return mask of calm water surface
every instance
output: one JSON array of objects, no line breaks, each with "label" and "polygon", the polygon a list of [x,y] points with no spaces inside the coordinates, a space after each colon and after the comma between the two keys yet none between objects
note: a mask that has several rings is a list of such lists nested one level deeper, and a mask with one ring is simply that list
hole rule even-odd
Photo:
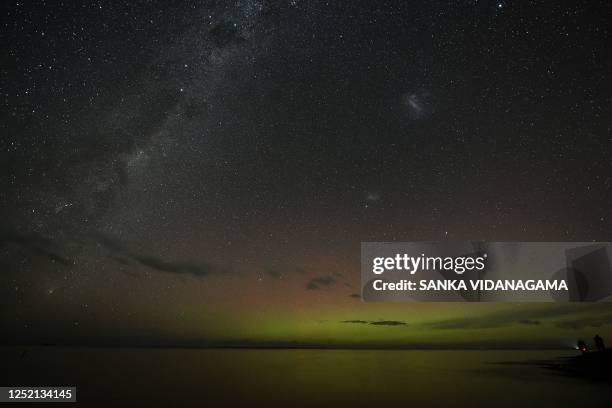
[{"label": "calm water surface", "polygon": [[2,349],[3,385],[76,385],[79,404],[103,406],[146,404],[158,406],[325,406],[349,407],[366,406],[427,406],[558,407],[573,406],[612,407],[612,389],[609,385],[563,376],[536,366],[493,363],[500,362],[520,362],[573,355],[573,352],[547,351],[315,350],[201,349],[127,349],[32,347],[6,347]]}]

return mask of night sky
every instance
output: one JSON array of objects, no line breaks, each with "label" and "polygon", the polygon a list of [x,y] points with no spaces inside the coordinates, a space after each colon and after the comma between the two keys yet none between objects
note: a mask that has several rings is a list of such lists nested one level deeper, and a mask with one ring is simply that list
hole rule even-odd
[{"label": "night sky", "polygon": [[464,240],[573,241],[612,241],[612,163],[609,2],[457,1],[244,1],[14,2],[3,2],[0,133],[0,342],[9,343],[232,345],[286,344],[441,346],[570,346],[579,336],[589,339],[597,332],[612,338],[612,306],[605,304],[450,304],[438,303],[364,304],[359,297],[359,246],[362,241]]}]

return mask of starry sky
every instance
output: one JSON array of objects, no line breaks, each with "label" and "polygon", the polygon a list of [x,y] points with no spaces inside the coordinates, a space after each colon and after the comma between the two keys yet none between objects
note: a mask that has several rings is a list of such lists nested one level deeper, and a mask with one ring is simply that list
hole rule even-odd
[{"label": "starry sky", "polygon": [[612,337],[612,307],[605,304],[540,304],[362,303],[359,297],[359,250],[361,241],[469,240],[568,241],[612,241],[612,148],[608,2],[478,1],[409,1],[344,2],[296,0],[168,1],[91,2],[8,1],[3,3],[0,132],[0,340],[5,343],[46,343],[146,345],[364,345],[442,347],[481,346],[569,346],[579,336],[589,339],[597,332]]}]

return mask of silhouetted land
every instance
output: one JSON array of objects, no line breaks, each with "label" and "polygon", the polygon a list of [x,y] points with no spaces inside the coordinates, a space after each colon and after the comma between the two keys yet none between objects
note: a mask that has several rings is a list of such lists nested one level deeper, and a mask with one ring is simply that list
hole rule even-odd
[{"label": "silhouetted land", "polygon": [[604,351],[596,351],[569,357],[561,357],[549,360],[530,360],[522,362],[499,362],[493,364],[508,365],[516,365],[535,366],[556,372],[562,375],[593,381],[612,383],[612,350],[608,349]]},{"label": "silhouetted land", "polygon": [[558,364],[548,367],[551,369],[570,376],[579,377],[592,380],[612,382],[612,350],[608,349],[606,351],[600,352],[591,352],[566,359]]}]

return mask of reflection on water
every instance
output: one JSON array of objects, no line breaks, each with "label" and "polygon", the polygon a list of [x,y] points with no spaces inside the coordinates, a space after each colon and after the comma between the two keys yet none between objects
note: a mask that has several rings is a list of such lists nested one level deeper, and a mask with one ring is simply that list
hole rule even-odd
[{"label": "reflection on water", "polygon": [[331,350],[183,349],[106,349],[100,348],[6,347],[2,349],[3,385],[76,385],[78,401],[104,406],[114,403],[151,403],[168,406],[177,400],[181,405],[218,406],[340,406],[345,407],[368,406],[532,406],[543,407],[576,406],[603,407],[612,405],[612,394],[609,386],[560,375],[534,366],[518,364],[491,364],[499,361],[510,362],[552,358],[572,354],[554,351]]}]

